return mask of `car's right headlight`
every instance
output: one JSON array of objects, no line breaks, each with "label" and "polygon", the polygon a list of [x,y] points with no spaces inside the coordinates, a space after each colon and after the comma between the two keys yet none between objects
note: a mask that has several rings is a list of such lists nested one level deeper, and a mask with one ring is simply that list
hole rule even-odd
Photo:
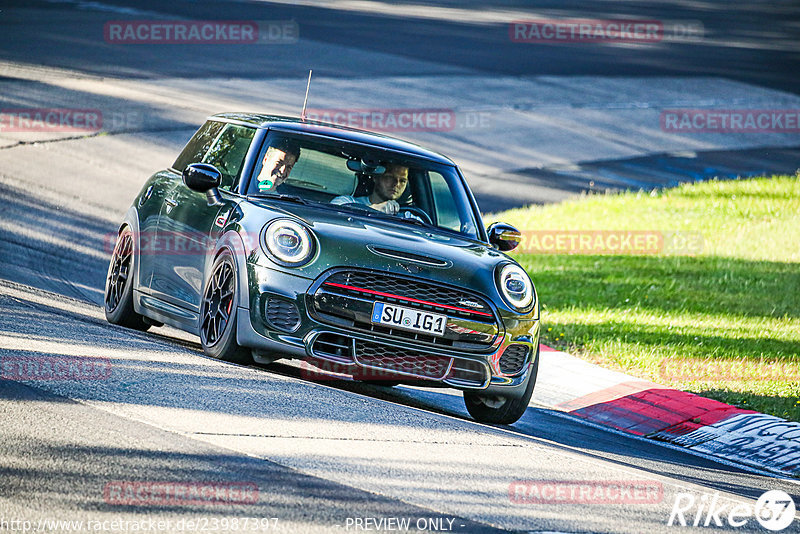
[{"label": "car's right headlight", "polygon": [[531,307],[534,301],[534,288],[532,282],[524,269],[514,263],[509,263],[502,266],[499,270],[497,276],[497,284],[500,291],[503,296],[510,305],[519,311],[523,311]]},{"label": "car's right headlight", "polygon": [[262,245],[265,251],[275,263],[288,267],[300,267],[306,264],[313,258],[315,250],[315,242],[309,230],[303,225],[291,219],[276,219],[268,224],[263,231]]}]

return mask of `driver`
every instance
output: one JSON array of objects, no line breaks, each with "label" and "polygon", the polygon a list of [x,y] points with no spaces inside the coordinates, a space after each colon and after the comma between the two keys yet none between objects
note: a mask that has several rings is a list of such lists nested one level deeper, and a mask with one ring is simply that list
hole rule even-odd
[{"label": "driver", "polygon": [[267,150],[262,161],[262,167],[257,178],[257,185],[259,192],[271,191],[286,181],[293,167],[300,155],[300,147],[294,142],[287,138],[279,140],[274,146],[270,146]]},{"label": "driver", "polygon": [[397,201],[403,194],[408,184],[408,167],[390,162],[386,167],[386,171],[381,174],[373,175],[374,185],[373,191],[370,195],[358,197],[348,196],[338,196],[331,200],[332,204],[342,205],[352,203],[360,203],[378,211],[393,215],[397,214],[400,207]]}]

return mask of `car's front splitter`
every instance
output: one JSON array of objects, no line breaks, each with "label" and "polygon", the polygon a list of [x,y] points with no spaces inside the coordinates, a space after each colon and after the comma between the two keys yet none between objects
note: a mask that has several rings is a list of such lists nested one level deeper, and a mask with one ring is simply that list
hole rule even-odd
[{"label": "car's front splitter", "polygon": [[[255,361],[266,365],[280,358],[305,359],[318,367],[372,381],[427,383],[471,391],[482,390],[490,395],[523,396],[538,345],[539,325],[538,320],[512,321],[513,329],[504,331],[483,351],[463,351],[447,346],[431,346],[409,339],[369,333],[350,328],[317,321],[306,307],[311,300],[306,295],[314,283],[306,278],[248,264],[250,309],[239,307],[237,317],[237,338],[240,345],[252,348]],[[276,318],[269,316],[269,302],[282,303],[289,312],[279,316],[281,328],[275,328]],[[512,346],[516,352],[511,370],[507,351]]]}]

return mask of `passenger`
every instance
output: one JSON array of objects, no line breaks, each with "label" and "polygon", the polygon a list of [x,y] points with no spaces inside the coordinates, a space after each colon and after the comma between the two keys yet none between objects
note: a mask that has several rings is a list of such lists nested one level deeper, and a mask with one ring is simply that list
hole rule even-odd
[{"label": "passenger", "polygon": [[408,183],[408,167],[397,164],[391,163],[386,165],[386,171],[381,174],[373,175],[374,183],[373,191],[370,195],[357,197],[351,196],[338,196],[331,200],[332,204],[342,205],[353,203],[359,203],[381,212],[393,215],[397,214],[400,208],[397,201],[405,191]]},{"label": "passenger", "polygon": [[264,156],[262,163],[262,167],[257,178],[257,187],[259,192],[267,192],[272,191],[285,182],[300,155],[300,147],[293,140],[286,138],[282,138],[275,145],[268,148]]}]

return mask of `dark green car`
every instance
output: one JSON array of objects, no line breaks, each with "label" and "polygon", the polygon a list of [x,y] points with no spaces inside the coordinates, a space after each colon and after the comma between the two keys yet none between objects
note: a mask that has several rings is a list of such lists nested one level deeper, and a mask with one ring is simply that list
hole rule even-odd
[{"label": "dark green car", "polygon": [[535,289],[526,272],[504,253],[518,244],[521,235],[513,227],[498,222],[485,230],[477,205],[462,175],[452,160],[409,143],[377,134],[292,118],[253,114],[222,114],[211,117],[193,136],[171,168],[155,173],[145,184],[121,223],[109,269],[105,293],[105,313],[110,322],[144,330],[151,325],[168,324],[199,335],[206,354],[229,361],[270,363],[280,358],[304,359],[306,364],[361,380],[452,387],[463,391],[468,412],[480,422],[511,424],[520,418],[528,406],[538,370],[539,310]]}]

